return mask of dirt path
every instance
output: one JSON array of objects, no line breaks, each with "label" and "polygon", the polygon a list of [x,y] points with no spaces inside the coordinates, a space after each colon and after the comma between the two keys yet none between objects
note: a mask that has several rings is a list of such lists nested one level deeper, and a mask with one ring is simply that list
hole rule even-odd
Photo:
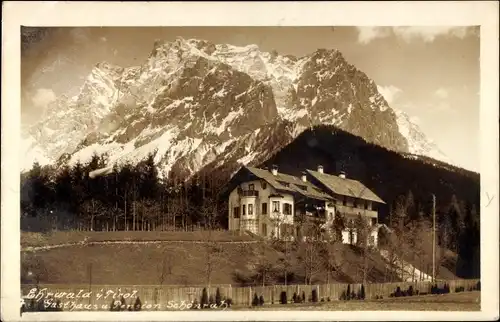
[{"label": "dirt path", "polygon": [[[77,246],[105,245],[120,244],[205,244],[209,241],[175,240],[159,240],[137,241],[131,240],[129,241],[91,241],[87,242],[85,241],[52,245],[42,246],[28,246],[22,247],[21,252],[30,252],[43,251],[57,248]],[[215,241],[216,243],[221,244],[252,244],[260,242],[256,240],[250,241]]]}]

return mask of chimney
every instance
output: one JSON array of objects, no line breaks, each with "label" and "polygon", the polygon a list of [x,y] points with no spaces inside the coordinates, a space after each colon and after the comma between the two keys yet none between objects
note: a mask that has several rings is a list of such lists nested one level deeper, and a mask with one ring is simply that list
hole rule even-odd
[{"label": "chimney", "polygon": [[306,172],[302,172],[302,180],[303,182],[307,182],[307,179]]},{"label": "chimney", "polygon": [[323,166],[322,165],[318,165],[317,169],[319,173],[324,173],[323,168]]},{"label": "chimney", "polygon": [[272,174],[276,176],[278,173],[278,167],[275,165],[273,165],[272,168]]},{"label": "chimney", "polygon": [[339,175],[339,177],[345,179],[346,177],[346,175],[344,171],[341,171]]}]

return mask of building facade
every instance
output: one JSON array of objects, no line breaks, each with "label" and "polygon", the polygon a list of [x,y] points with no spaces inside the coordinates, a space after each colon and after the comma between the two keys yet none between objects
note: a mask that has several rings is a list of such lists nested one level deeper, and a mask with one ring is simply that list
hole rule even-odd
[{"label": "building facade", "polygon": [[335,218],[340,215],[344,218],[345,228],[342,232],[343,243],[356,244],[358,232],[355,227],[361,217],[365,222],[367,241],[369,245],[376,246],[378,241],[378,214],[374,205],[384,203],[378,196],[358,181],[346,178],[344,172],[337,176],[324,173],[322,166],[318,166],[317,171],[308,170],[302,173],[301,177],[280,173],[275,165],[271,170],[248,167],[243,167],[232,178],[229,183],[228,218],[229,231],[247,231],[265,238],[285,238],[290,239],[305,238],[307,227],[311,222],[318,222],[322,230],[331,233]]}]

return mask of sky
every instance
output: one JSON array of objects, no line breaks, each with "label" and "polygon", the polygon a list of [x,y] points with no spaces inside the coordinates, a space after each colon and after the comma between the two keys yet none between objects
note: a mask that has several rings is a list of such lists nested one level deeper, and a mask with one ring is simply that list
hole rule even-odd
[{"label": "sky", "polygon": [[479,134],[480,44],[479,27],[335,27],[130,27],[46,28],[41,32],[35,33],[27,29],[23,41],[21,62],[22,122],[27,125],[40,117],[46,107],[60,95],[75,95],[83,84],[85,78],[96,63],[105,61],[125,67],[142,64],[151,52],[155,40],[173,40],[177,37],[203,39],[216,43],[226,43],[236,45],[257,44],[263,52],[274,50],[281,54],[290,54],[299,57],[311,53],[320,48],[340,50],[348,62],[353,64],[375,82],[391,107],[405,111],[454,163],[469,170],[479,171]]}]

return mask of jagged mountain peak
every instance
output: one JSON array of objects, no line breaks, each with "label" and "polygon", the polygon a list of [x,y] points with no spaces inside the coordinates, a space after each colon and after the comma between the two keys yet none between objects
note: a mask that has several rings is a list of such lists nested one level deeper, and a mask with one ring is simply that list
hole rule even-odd
[{"label": "jagged mountain peak", "polygon": [[308,127],[321,124],[331,124],[374,143],[396,151],[409,152],[408,141],[399,129],[396,115],[378,91],[375,82],[345,59],[340,51],[333,49],[319,49],[301,58],[280,54],[276,51],[264,52],[257,45],[237,46],[226,44],[216,44],[200,39],[184,39],[179,37],[173,41],[156,41],[149,57],[139,66],[123,68],[107,62],[97,63],[88,76],[79,94],[66,102],[64,108],[55,108],[35,126],[38,131],[34,138],[41,150],[56,161],[62,156],[70,163],[87,160],[93,153],[108,153],[110,163],[141,160],[150,152],[156,151],[155,160],[163,172],[178,171],[192,173],[209,164],[219,165],[225,162],[244,164],[260,161],[281,148]]}]

